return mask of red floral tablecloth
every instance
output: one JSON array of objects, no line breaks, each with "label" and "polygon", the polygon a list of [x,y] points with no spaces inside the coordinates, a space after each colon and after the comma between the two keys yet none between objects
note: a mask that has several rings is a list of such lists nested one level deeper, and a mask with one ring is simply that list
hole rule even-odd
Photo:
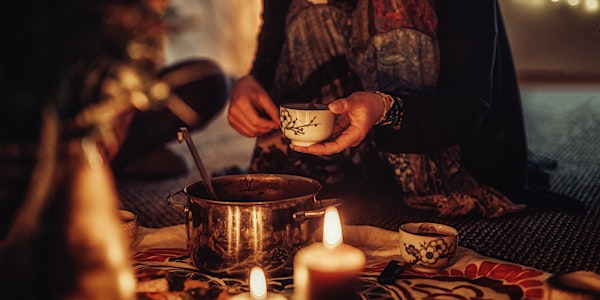
[{"label": "red floral tablecloth", "polygon": [[[346,226],[344,230],[345,242],[363,250],[367,257],[367,265],[360,277],[362,283],[359,289],[360,299],[545,299],[548,289],[545,281],[552,274],[528,267],[483,256],[466,248],[459,247],[452,265],[436,273],[424,273],[406,268],[392,284],[382,284],[376,279],[391,260],[402,261],[399,255],[397,233],[370,226]],[[138,282],[138,299],[226,299],[228,294],[233,294],[248,290],[247,282],[243,279],[229,278],[220,278],[200,273],[191,263],[186,248],[185,225],[180,225],[158,229],[140,228],[133,249],[133,262]],[[292,299],[293,281],[291,277],[268,278],[269,289]]]}]

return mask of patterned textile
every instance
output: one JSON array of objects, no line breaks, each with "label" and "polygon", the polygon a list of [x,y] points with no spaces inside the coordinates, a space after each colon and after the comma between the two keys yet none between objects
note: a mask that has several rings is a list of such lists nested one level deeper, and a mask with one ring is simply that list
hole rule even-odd
[{"label": "patterned textile", "polygon": [[[347,242],[363,251],[368,259],[364,271],[359,274],[360,283],[357,287],[357,298],[370,300],[389,299],[399,300],[406,299],[548,299],[549,291],[546,281],[552,274],[533,268],[484,256],[464,247],[458,247],[455,258],[447,268],[430,273],[413,270],[407,267],[395,278],[388,282],[379,282],[378,277],[391,260],[395,260],[402,264],[399,254],[398,233],[371,226],[346,226],[342,229],[351,237]],[[146,230],[138,236],[139,244],[134,247],[132,260],[137,280],[137,299],[177,299],[223,299],[225,295],[232,295],[249,291],[248,279],[219,277],[199,272],[193,265],[184,247],[186,238],[184,224],[150,231]],[[281,277],[267,278],[268,291],[283,295],[292,300],[294,288],[293,275]]]},{"label": "patterned textile", "polygon": [[[437,17],[429,1],[409,0],[383,0],[331,1],[327,4],[316,5],[304,0],[293,0],[286,17],[286,42],[283,47],[270,94],[276,103],[297,102],[326,103],[360,90],[374,90],[400,97],[404,94],[421,92],[435,87],[439,72],[439,54],[436,36]],[[436,210],[441,215],[463,215],[475,209],[487,216],[494,217],[524,209],[523,205],[515,205],[498,191],[486,186],[479,185],[460,165],[457,146],[431,154],[398,154],[377,152],[371,134],[358,146],[332,156],[316,156],[297,153],[288,149],[288,142],[278,130],[258,138],[251,166],[251,172],[264,173],[288,173],[311,177],[326,185],[356,186],[355,183],[375,187],[375,191],[393,181],[400,187],[407,204],[416,208]]]}]

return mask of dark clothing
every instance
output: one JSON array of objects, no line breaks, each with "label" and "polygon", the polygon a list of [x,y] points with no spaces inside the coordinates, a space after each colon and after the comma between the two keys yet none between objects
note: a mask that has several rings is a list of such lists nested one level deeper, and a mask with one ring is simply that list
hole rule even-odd
[{"label": "dark clothing", "polygon": [[397,131],[386,128],[376,128],[377,145],[383,149],[394,152],[426,152],[434,150],[442,146],[458,142],[461,147],[463,164],[472,175],[481,182],[506,191],[521,188],[525,185],[527,151],[520,96],[511,54],[500,12],[495,1],[439,1],[435,7],[439,18],[439,28],[438,35],[440,44],[441,70],[438,87],[430,93],[418,95],[418,100],[411,97],[404,97],[405,111],[402,130]]},{"label": "dark clothing", "polygon": [[[176,139],[178,129],[184,125],[190,130],[204,128],[223,108],[227,100],[228,90],[226,77],[219,66],[214,62],[208,59],[191,59],[166,67],[156,75],[172,87],[172,93],[180,98],[198,117],[195,124],[187,124],[167,108],[140,112],[135,115],[128,129],[128,134],[116,157],[112,159],[111,165],[117,176],[123,173],[141,175],[137,173],[146,173],[145,176],[169,176],[187,172],[187,168],[182,160],[177,157],[169,157],[169,153],[161,147],[166,143]],[[138,164],[131,165],[141,158],[142,161]],[[156,153],[152,151],[161,151]]]},{"label": "dark clothing", "polygon": [[[527,156],[525,134],[519,91],[509,45],[499,9],[496,0],[482,0],[474,1],[465,0],[461,1],[432,1],[439,23],[437,33],[440,57],[440,72],[436,87],[415,93],[396,91],[389,92],[401,97],[404,103],[404,118],[400,129],[376,126],[374,130],[377,150],[394,153],[430,153],[458,144],[461,150],[461,161],[465,168],[480,182],[497,188],[504,192],[512,192],[525,186]],[[272,85],[280,49],[285,41],[284,28],[284,17],[288,9],[289,1],[264,1],[263,27],[259,37],[259,46],[252,73],[265,88],[269,89]]]}]

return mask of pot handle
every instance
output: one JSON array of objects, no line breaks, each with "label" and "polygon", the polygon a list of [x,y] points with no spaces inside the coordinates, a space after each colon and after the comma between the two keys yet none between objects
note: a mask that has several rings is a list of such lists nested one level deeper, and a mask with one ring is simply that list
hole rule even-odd
[{"label": "pot handle", "polygon": [[339,198],[330,198],[328,199],[316,200],[319,204],[320,208],[314,210],[306,211],[299,211],[292,214],[292,219],[297,222],[301,222],[307,219],[311,218],[315,218],[323,216],[327,207],[332,206],[339,206],[343,204],[343,199]]},{"label": "pot handle", "polygon": [[187,205],[182,203],[175,200],[175,196],[184,192],[185,191],[181,190],[170,194],[166,199],[167,204],[172,207],[178,209],[182,210],[185,213],[187,213],[189,209]]}]

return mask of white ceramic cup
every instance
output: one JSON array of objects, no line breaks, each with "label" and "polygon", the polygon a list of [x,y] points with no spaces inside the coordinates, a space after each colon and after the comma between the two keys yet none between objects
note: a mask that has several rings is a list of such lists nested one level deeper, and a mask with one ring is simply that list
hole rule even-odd
[{"label": "white ceramic cup", "polygon": [[417,270],[427,272],[435,272],[451,264],[456,251],[458,240],[458,231],[454,228],[447,225],[435,223],[421,222],[415,223],[407,223],[400,226],[399,232],[400,248],[401,256],[405,263],[410,267]]},{"label": "white ceramic cup", "polygon": [[291,140],[292,144],[300,146],[307,146],[324,141],[330,136],[333,131],[335,117],[325,104],[299,103],[287,103],[280,106],[280,127],[285,137]]}]

